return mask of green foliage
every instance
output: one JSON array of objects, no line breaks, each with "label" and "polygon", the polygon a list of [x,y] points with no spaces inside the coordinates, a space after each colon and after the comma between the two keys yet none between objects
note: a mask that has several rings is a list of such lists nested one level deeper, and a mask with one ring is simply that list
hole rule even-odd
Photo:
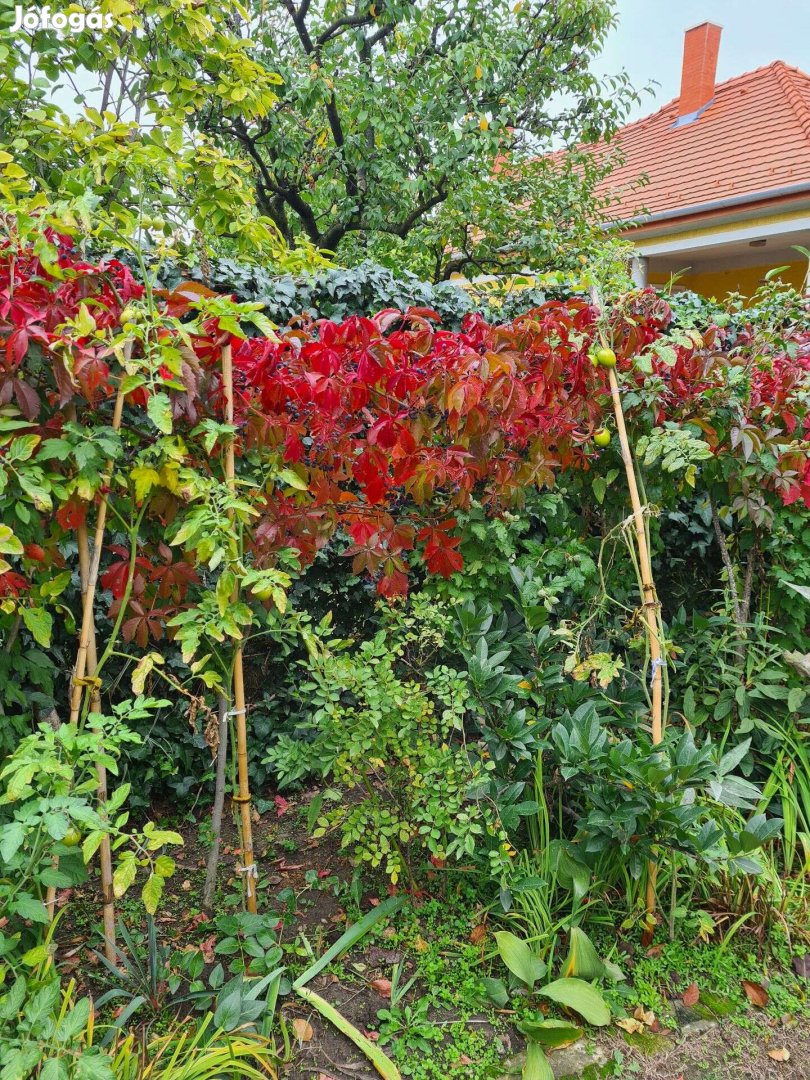
[{"label": "green foliage", "polygon": [[123,722],[123,717],[143,718],[162,702],[142,698],[119,705],[113,718],[91,714],[87,729],[65,724],[54,728],[45,724],[21,741],[0,772],[0,818],[2,822],[0,900],[4,923],[0,940],[5,955],[24,945],[31,945],[25,962],[39,962],[47,953],[45,946],[32,943],[25,924],[41,927],[50,921],[44,903],[48,887],[68,888],[86,879],[85,865],[93,858],[105,836],[109,836],[118,858],[113,881],[116,895],[122,896],[134,882],[139,867],[149,873],[141,895],[146,909],[155,911],[164,879],[173,873],[174,861],[162,852],[165,847],[183,842],[179,835],[148,822],[140,831],[127,830],[128,813],[124,809],[130,785],[120,784],[103,805],[97,806],[98,766],[104,766],[114,777],[118,772],[118,760],[126,745],[139,739]]},{"label": "green foliage", "polygon": [[[359,862],[384,869],[393,882],[398,880],[419,848],[440,861],[489,856],[497,863],[506,836],[491,804],[470,799],[471,790],[492,765],[463,743],[465,708],[470,695],[467,679],[457,670],[429,663],[446,630],[448,618],[440,606],[426,604],[412,612],[384,611],[385,628],[355,649],[340,640],[327,640],[323,654],[309,662],[310,679],[299,687],[311,702],[312,714],[297,734],[307,739],[305,747],[283,735],[266,758],[277,770],[282,783],[297,779],[304,770],[335,779],[357,795],[344,798],[328,790],[315,835],[339,825],[344,847],[350,848]],[[329,808],[326,803],[338,798],[339,803]]]},{"label": "green foliage", "polygon": [[30,1077],[41,1077],[45,1080],[114,1080],[113,1059],[93,1044],[92,1003],[90,997],[78,998],[74,997],[75,981],[63,991],[57,978],[52,975],[42,981],[19,975],[0,998],[0,1063],[4,1077],[26,1080]]},{"label": "green foliage", "polygon": [[[570,250],[594,235],[590,193],[597,164],[588,158],[559,160],[540,153],[558,137],[573,145],[582,137],[591,141],[615,126],[631,96],[623,75],[602,87],[588,68],[613,20],[611,5],[603,2],[537,11],[500,1],[450,10],[441,2],[370,9],[346,18],[321,1],[293,11],[280,4],[248,6],[243,17],[257,45],[253,55],[266,72],[277,72],[283,81],[282,106],[266,114],[234,119],[228,106],[213,99],[194,109],[195,122],[216,144],[251,160],[259,206],[288,240],[301,233],[320,250],[337,251],[342,261],[383,260],[437,280],[460,268],[523,270],[526,263],[564,259],[563,239],[573,240]],[[566,105],[553,106],[562,93]]]},{"label": "green foliage", "polygon": [[643,732],[633,738],[612,739],[588,705],[578,710],[568,723],[558,723],[551,734],[559,757],[561,775],[568,785],[568,795],[577,809],[577,837],[585,854],[622,865],[638,878],[648,860],[657,860],[663,851],[677,851],[715,866],[725,864],[730,871],[759,872],[760,866],[750,854],[780,832],[782,821],[754,814],[740,831],[727,827],[725,819],[712,809],[714,805],[753,811],[759,797],[759,789],[733,772],[751,745],[746,740],[722,756],[708,740],[698,747],[690,731],[666,730],[663,743],[654,747]]}]

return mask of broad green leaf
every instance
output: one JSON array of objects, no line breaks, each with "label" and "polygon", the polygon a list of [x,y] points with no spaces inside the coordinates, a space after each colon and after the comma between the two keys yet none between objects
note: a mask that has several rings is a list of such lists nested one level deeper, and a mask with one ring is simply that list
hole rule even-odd
[{"label": "broad green leaf", "polygon": [[171,401],[167,394],[162,391],[151,395],[147,403],[147,414],[155,426],[164,434],[172,434],[172,416]]},{"label": "broad green leaf", "polygon": [[553,1049],[565,1047],[579,1040],[582,1036],[583,1032],[582,1028],[566,1020],[546,1019],[524,1020],[517,1025],[530,1041]]},{"label": "broad green leaf", "polygon": [[527,1046],[525,1063],[522,1074],[522,1080],[554,1080],[554,1073],[550,1063],[540,1044],[530,1041]]},{"label": "broad green leaf", "polygon": [[12,902],[11,905],[18,915],[25,919],[42,924],[47,924],[50,920],[44,904],[39,900],[28,894],[18,894]]},{"label": "broad green leaf", "polygon": [[494,934],[500,956],[507,968],[531,989],[538,980],[543,978],[547,971],[547,965],[535,955],[531,949],[525,942],[509,931],[499,931]]},{"label": "broad green leaf", "polygon": [[507,988],[503,980],[489,977],[485,977],[482,981],[483,986],[488,998],[498,1007],[502,1008],[508,1003],[509,995]]},{"label": "broad green leaf", "polygon": [[22,607],[20,610],[24,623],[33,636],[37,643],[46,648],[50,647],[53,622],[51,614],[43,608]]},{"label": "broad green leaf", "polygon": [[579,1014],[589,1023],[595,1026],[604,1026],[610,1023],[611,1015],[610,1009],[600,992],[588,983],[578,978],[561,978],[539,989],[538,993]]},{"label": "broad green leaf", "polygon": [[0,830],[0,857],[6,864],[11,860],[21,846],[25,837],[25,830],[23,825],[16,821],[4,826]]},{"label": "broad green leaf", "polygon": [[579,927],[573,927],[570,932],[569,952],[560,972],[563,978],[579,977],[589,981],[603,978],[606,973],[605,967],[589,938]]}]

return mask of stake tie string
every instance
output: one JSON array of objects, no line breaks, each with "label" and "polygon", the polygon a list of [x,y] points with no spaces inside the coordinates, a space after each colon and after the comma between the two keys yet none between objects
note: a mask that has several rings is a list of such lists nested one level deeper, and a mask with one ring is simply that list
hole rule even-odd
[{"label": "stake tie string", "polygon": [[252,796],[248,794],[249,795],[243,796],[235,794],[231,796],[232,803],[243,804],[248,804],[252,802]]},{"label": "stake tie string", "polygon": [[665,665],[665,660],[659,656],[652,659],[651,663],[650,686],[654,685],[656,673],[659,668],[663,669]]},{"label": "stake tie string", "polygon": [[256,863],[255,862],[248,865],[249,866],[238,867],[236,872],[239,874],[246,874],[250,878],[258,879],[258,875]]},{"label": "stake tie string", "polygon": [[80,676],[78,677],[74,675],[72,679],[74,686],[100,688],[102,684],[101,678],[94,676]]},{"label": "stake tie string", "polygon": [[245,708],[240,709],[235,709],[227,711],[224,715],[227,717],[243,715],[247,712]]}]

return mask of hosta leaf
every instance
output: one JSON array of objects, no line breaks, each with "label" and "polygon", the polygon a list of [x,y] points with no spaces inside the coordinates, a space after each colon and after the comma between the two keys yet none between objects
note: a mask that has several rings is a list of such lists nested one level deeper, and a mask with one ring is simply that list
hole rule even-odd
[{"label": "hosta leaf", "polygon": [[541,1046],[535,1042],[529,1042],[527,1046],[526,1060],[522,1074],[522,1080],[554,1080],[554,1073],[548,1060]]},{"label": "hosta leaf", "polygon": [[547,973],[547,965],[535,955],[527,944],[515,935],[508,931],[499,931],[494,934],[500,956],[507,968],[530,988]]},{"label": "hosta leaf", "polygon": [[577,1013],[593,1026],[604,1026],[610,1023],[611,1014],[610,1009],[599,991],[588,983],[578,978],[561,978],[539,989],[538,993]]},{"label": "hosta leaf", "polygon": [[588,981],[604,978],[606,971],[605,967],[589,938],[579,927],[573,927],[570,932],[569,952],[560,972],[561,976],[566,978],[579,977]]},{"label": "hosta leaf", "polygon": [[579,1040],[583,1034],[582,1028],[568,1021],[542,1018],[537,1020],[525,1020],[518,1024],[519,1028],[527,1037],[531,1041],[550,1048],[561,1048],[569,1045]]}]

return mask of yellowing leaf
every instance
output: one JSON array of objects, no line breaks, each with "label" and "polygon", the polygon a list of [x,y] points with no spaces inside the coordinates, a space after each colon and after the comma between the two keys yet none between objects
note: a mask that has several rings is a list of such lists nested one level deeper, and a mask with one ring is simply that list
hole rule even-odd
[{"label": "yellowing leaf", "polygon": [[640,1033],[644,1031],[644,1024],[640,1021],[634,1018],[623,1018],[616,1021],[616,1025],[623,1030],[631,1034]]},{"label": "yellowing leaf", "polygon": [[130,479],[135,487],[136,500],[141,503],[153,487],[160,484],[160,475],[156,469],[146,466],[135,466],[130,473]]},{"label": "yellowing leaf", "polygon": [[76,329],[80,336],[87,336],[94,332],[96,328],[96,322],[83,302],[79,308],[79,312],[74,321]]},{"label": "yellowing leaf", "polygon": [[154,915],[157,909],[163,890],[164,882],[164,878],[156,873],[151,873],[142,890],[141,894],[145,909],[150,914]]},{"label": "yellowing leaf", "polygon": [[124,856],[114,872],[113,879],[113,893],[116,898],[122,897],[135,880],[137,865],[134,855],[132,855],[128,858]]}]

